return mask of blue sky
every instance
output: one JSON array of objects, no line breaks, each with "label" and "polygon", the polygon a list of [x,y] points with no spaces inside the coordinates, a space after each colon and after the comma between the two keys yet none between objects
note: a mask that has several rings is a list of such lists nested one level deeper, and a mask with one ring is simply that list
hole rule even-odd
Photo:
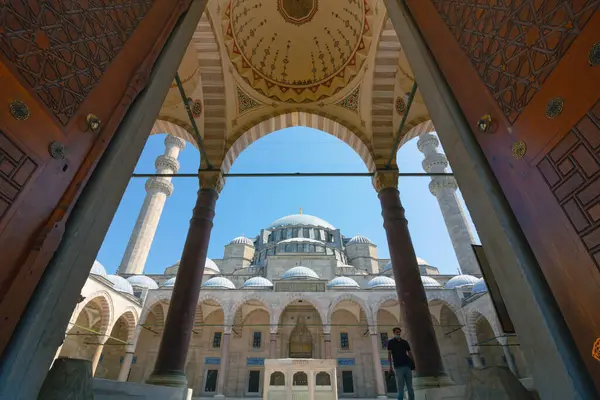
[{"label": "blue sky", "polygon": [[[379,201],[369,177],[328,177],[324,178],[229,178],[218,200],[209,249],[209,258],[222,258],[224,245],[237,236],[253,237],[273,221],[283,216],[298,213],[301,207],[304,213],[320,217],[341,230],[342,234],[349,237],[360,234],[369,238],[377,245],[380,259],[389,257]],[[231,173],[266,172],[367,172],[364,162],[347,144],[326,133],[305,127],[294,127],[275,132],[254,143],[241,154],[231,169]],[[458,264],[437,202],[428,189],[429,178],[403,177],[399,183],[400,195],[406,210],[409,227],[417,255],[439,268],[441,273],[453,274],[457,272]],[[175,191],[167,200],[145,268],[145,273],[161,273],[180,258],[198,188],[198,180],[194,178],[178,178],[173,180]],[[97,258],[113,274],[120,263],[145,196],[145,178],[132,178],[129,184]],[[154,173],[154,159],[164,152],[164,135],[150,136],[136,168],[137,173]],[[416,148],[416,139],[405,144],[398,152],[398,165],[401,172],[423,172],[421,165],[423,155]],[[181,173],[195,173],[199,164],[199,151],[188,144],[180,155]]]}]

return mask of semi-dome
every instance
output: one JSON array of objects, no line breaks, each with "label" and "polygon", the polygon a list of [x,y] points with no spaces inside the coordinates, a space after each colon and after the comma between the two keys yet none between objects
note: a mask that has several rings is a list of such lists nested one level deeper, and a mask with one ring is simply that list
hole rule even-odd
[{"label": "semi-dome", "polygon": [[483,278],[481,278],[473,285],[472,290],[472,294],[484,293],[488,292],[488,289],[486,283]]},{"label": "semi-dome", "polygon": [[386,276],[378,276],[369,281],[366,288],[370,289],[391,288],[395,288],[395,280]]},{"label": "semi-dome", "polygon": [[348,243],[347,244],[347,245],[366,244],[373,244],[370,239],[360,235],[355,235],[357,236],[352,237]]},{"label": "semi-dome", "polygon": [[106,279],[107,275],[107,274],[106,270],[102,264],[97,260],[95,260],[92,267],[90,271],[90,274],[101,276]]},{"label": "semi-dome", "polygon": [[242,236],[241,236],[233,239],[229,244],[242,244],[254,247],[254,242],[250,239],[246,237]]},{"label": "semi-dome", "polygon": [[123,293],[127,293],[133,295],[133,289],[130,283],[124,278],[120,276],[116,275],[108,275],[107,278],[113,285],[113,287],[115,290]]},{"label": "semi-dome", "polygon": [[436,280],[428,276],[424,276],[422,275],[421,277],[422,283],[424,287],[442,287],[442,285]]},{"label": "semi-dome", "polygon": [[351,278],[343,276],[340,276],[333,279],[329,282],[327,286],[329,289],[348,288],[360,288],[360,286],[356,281]]},{"label": "semi-dome", "polygon": [[273,287],[273,286],[272,282],[267,279],[263,277],[253,277],[245,281],[242,287],[244,289],[269,289]]},{"label": "semi-dome", "polygon": [[445,288],[450,289],[454,289],[462,286],[469,285],[474,285],[478,280],[479,279],[475,277],[470,275],[457,275],[446,282],[445,287]]},{"label": "semi-dome", "polygon": [[151,278],[147,276],[143,275],[134,275],[129,277],[128,276],[127,280],[132,286],[136,286],[142,288],[152,289],[156,289],[158,288],[158,284]]},{"label": "semi-dome", "polygon": [[296,214],[283,217],[273,222],[267,229],[274,229],[287,226],[295,226],[299,225],[304,226],[314,226],[321,227],[333,230],[335,229],[332,225],[320,218],[313,216],[305,214]]},{"label": "semi-dome", "polygon": [[206,288],[217,289],[235,289],[235,285],[228,279],[223,277],[213,277],[208,280],[202,284],[202,287]]},{"label": "semi-dome", "polygon": [[312,269],[305,267],[301,266],[297,266],[290,269],[284,273],[282,279],[319,279],[319,277]]},{"label": "semi-dome", "polygon": [[176,277],[173,277],[164,282],[161,286],[162,287],[174,287],[176,279]]}]

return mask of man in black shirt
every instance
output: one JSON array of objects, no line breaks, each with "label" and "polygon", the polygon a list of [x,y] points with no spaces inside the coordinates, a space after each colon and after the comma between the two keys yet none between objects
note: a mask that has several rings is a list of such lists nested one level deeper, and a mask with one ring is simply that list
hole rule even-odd
[{"label": "man in black shirt", "polygon": [[388,359],[390,367],[390,374],[395,373],[395,377],[397,385],[398,395],[398,400],[402,400],[404,397],[404,387],[406,383],[406,390],[408,393],[409,400],[414,400],[415,398],[412,382],[412,371],[414,367],[414,363],[409,343],[401,337],[401,329],[397,327],[393,329],[394,336],[395,337],[388,341],[387,350],[388,348]]}]

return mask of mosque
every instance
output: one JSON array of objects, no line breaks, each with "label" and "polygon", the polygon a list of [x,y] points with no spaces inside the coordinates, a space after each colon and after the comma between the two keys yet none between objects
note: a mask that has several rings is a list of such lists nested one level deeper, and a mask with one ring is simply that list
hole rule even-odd
[{"label": "mosque", "polygon": [[[378,257],[377,245],[364,236],[346,236],[326,220],[303,213],[301,209],[299,214],[284,216],[262,229],[253,237],[238,236],[225,246],[223,259],[206,259],[201,289],[185,369],[186,379],[194,397],[223,396],[236,398],[260,396],[263,390],[264,359],[303,358],[336,359],[338,394],[372,399],[396,392],[395,380],[388,376],[387,343],[395,326],[405,327],[397,295],[391,260]],[[163,329],[179,268],[179,261],[166,268],[163,274],[144,274],[144,266],[166,199],[173,189],[171,181],[156,186],[156,178],[150,178],[146,185],[147,195],[117,274],[109,276],[99,260],[94,263],[57,356],[91,360],[95,378],[145,383],[153,372]],[[503,333],[473,252],[465,254],[472,237],[452,185],[439,188],[434,178],[430,187],[438,199],[446,221],[455,224],[449,232],[465,273],[460,275],[444,275],[422,258],[417,260],[445,370],[455,385],[465,385],[471,368],[489,365],[505,365],[531,389],[532,381],[515,336]],[[426,154],[424,167],[429,168],[431,158],[444,170],[444,154],[436,152],[438,142],[434,134],[420,138],[417,146]],[[164,152],[175,160],[184,145],[180,139],[166,136]],[[157,171],[165,171],[165,154],[156,159]]]}]

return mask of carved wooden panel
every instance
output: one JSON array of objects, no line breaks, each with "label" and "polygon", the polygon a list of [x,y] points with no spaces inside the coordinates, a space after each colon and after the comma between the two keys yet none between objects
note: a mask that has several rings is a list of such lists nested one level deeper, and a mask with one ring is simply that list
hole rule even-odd
[{"label": "carved wooden panel", "polygon": [[553,0],[549,1],[523,0],[516,1],[510,0],[488,1],[466,0],[432,0],[438,12],[469,59],[483,81],[510,122],[514,123],[525,107],[539,90],[573,42],[581,32],[593,14],[600,6],[600,0],[587,0],[575,2],[570,0]]},{"label": "carved wooden panel", "polygon": [[538,167],[590,254],[600,269],[600,102],[598,102],[548,154],[538,165]]},{"label": "carved wooden panel", "polygon": [[33,90],[63,125],[67,124],[72,116],[95,86],[110,62],[114,59],[152,5],[155,0],[134,0],[112,1],[96,0],[76,1],[66,0],[42,1],[14,0],[0,7],[0,52],[12,67]]},{"label": "carved wooden panel", "polygon": [[0,130],[0,220],[10,207],[35,171],[39,167],[36,163]]}]

